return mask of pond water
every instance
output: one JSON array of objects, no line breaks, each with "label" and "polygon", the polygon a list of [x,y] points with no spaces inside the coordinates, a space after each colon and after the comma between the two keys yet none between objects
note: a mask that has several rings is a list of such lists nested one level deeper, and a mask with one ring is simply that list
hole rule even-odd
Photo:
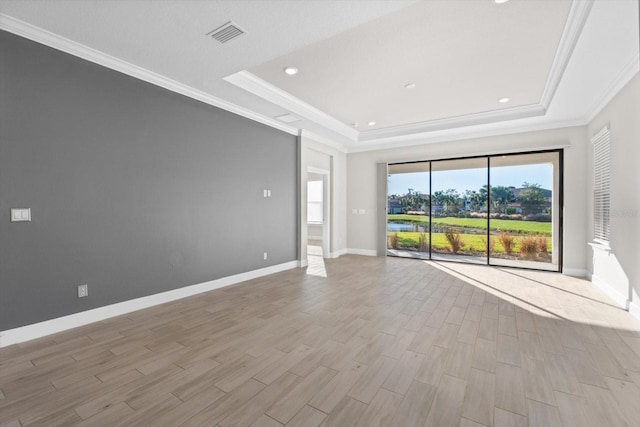
[{"label": "pond water", "polygon": [[387,223],[387,231],[394,232],[424,232],[428,230],[428,225],[421,225],[410,223]]},{"label": "pond water", "polygon": [[[428,232],[429,228],[428,223],[421,224],[415,223],[387,222],[387,232]],[[452,228],[456,231],[462,234],[477,234],[486,235],[486,229],[479,228],[463,227],[458,226],[454,227],[446,225],[433,223],[432,226],[432,233],[445,233],[448,229]]]}]

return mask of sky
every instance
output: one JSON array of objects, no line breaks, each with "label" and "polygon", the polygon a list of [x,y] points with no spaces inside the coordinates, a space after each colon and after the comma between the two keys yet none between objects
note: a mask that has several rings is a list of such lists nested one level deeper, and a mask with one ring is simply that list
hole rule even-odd
[{"label": "sky", "polygon": [[[524,182],[532,184],[538,184],[545,189],[552,189],[553,175],[553,168],[551,164],[540,164],[513,166],[491,167],[491,185],[521,188]],[[440,191],[452,188],[463,194],[466,189],[477,190],[487,183],[487,172],[485,167],[477,169],[469,169],[445,171],[434,171],[432,177],[433,191]],[[394,174],[390,175],[388,181],[388,194],[406,194],[409,187],[424,194],[429,194],[429,175],[425,172],[416,173]]]}]

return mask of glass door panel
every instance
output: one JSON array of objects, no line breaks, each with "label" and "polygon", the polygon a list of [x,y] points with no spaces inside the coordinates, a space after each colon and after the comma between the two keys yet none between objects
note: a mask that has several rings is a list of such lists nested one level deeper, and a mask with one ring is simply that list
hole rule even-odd
[{"label": "glass door panel", "polygon": [[491,265],[521,267],[559,271],[560,237],[559,227],[560,201],[560,152],[543,152],[530,154],[495,156],[490,157],[490,217],[489,221],[490,233]]},{"label": "glass door panel", "polygon": [[431,178],[431,259],[436,260],[449,260],[483,264],[487,264],[487,157],[454,160],[432,161],[431,166],[432,173]]},{"label": "glass door panel", "polygon": [[429,259],[429,192],[429,162],[418,162],[414,163],[394,164],[388,165],[387,226],[387,255],[425,259]]}]

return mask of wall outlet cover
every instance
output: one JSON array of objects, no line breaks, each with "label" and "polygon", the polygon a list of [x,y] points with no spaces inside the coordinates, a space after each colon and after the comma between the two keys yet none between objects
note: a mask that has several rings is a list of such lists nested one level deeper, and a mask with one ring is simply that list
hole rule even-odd
[{"label": "wall outlet cover", "polygon": [[88,297],[88,284],[78,285],[78,298]]}]

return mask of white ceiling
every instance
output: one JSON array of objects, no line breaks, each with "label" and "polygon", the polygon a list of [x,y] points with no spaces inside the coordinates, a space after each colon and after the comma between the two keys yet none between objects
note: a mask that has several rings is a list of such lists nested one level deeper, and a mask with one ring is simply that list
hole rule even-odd
[{"label": "white ceiling", "polygon": [[[586,123],[638,70],[638,2],[634,0],[596,0],[593,4],[587,0],[512,0],[501,6],[489,0],[431,0],[427,1],[377,0],[163,0],[0,0],[0,24],[1,28],[292,133],[302,132],[349,152]],[[204,34],[231,20],[248,32],[224,46]],[[297,66],[301,73],[290,78],[281,72],[285,64]],[[302,119],[286,125],[273,118],[288,113]],[[403,89],[405,83],[416,83],[416,89]],[[496,103],[502,97],[512,98],[507,104]],[[365,123],[375,119],[375,127]],[[359,122],[358,129],[349,124]]]},{"label": "white ceiling", "polygon": [[[329,114],[346,124],[359,123],[358,130],[364,131],[540,103],[568,15],[571,0],[535,1],[512,1],[502,4],[486,1],[450,0],[420,2],[248,70],[258,77]],[[287,66],[296,66],[301,72],[291,77],[282,71]],[[414,89],[405,89],[405,84],[416,84]],[[506,97],[511,99],[504,104],[497,101]]]}]

